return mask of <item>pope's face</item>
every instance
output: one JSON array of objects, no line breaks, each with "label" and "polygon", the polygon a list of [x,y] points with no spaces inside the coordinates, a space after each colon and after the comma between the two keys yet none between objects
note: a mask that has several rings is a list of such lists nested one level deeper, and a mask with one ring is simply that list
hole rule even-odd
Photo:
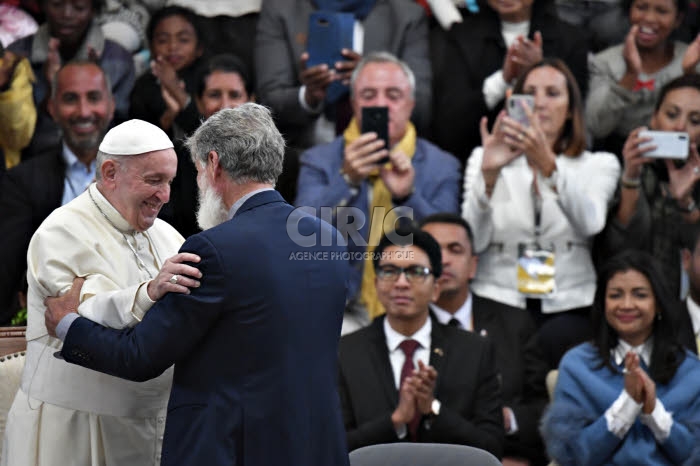
[{"label": "pope's face", "polygon": [[152,226],[162,206],[169,201],[170,191],[170,185],[175,176],[177,167],[177,157],[173,149],[165,149],[137,156],[124,157],[115,173],[114,188],[109,197],[111,203],[136,231],[144,231]]}]

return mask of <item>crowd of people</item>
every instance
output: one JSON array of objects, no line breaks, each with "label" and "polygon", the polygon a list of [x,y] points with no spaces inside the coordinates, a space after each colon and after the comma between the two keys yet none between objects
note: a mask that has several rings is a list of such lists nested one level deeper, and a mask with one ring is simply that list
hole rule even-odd
[{"label": "crowd of people", "polygon": [[[474,0],[248,0],[239,2],[182,0],[41,0],[7,2],[6,9],[37,27],[9,28],[0,20],[0,187],[0,224],[7,246],[0,278],[0,325],[8,325],[26,300],[28,346],[21,386],[8,416],[0,466],[247,464],[346,465],[348,451],[374,444],[407,441],[461,444],[485,449],[508,466],[633,464],[700,465],[700,360],[700,33],[694,0]],[[329,45],[310,43],[310,16],[320,12],[352,21],[352,40],[337,51],[338,62],[318,64],[309,53]],[[687,133],[687,157],[648,156],[657,147],[647,131]],[[387,108],[387,135],[364,130],[369,108]],[[548,396],[544,377],[558,370],[556,389]]]}]

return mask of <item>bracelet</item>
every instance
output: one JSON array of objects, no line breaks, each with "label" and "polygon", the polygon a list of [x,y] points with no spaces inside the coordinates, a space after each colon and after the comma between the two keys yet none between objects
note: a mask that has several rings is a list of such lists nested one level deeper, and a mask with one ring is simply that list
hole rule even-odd
[{"label": "bracelet", "polygon": [[630,179],[626,178],[623,173],[620,181],[623,188],[630,189],[639,189],[641,186],[641,178],[639,177],[634,179]]}]

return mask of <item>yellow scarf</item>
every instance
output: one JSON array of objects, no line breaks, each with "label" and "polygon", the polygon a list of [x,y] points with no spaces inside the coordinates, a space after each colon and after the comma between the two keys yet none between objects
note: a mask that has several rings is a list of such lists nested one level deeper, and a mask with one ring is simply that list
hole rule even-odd
[{"label": "yellow scarf", "polygon": [[26,58],[22,58],[15,68],[10,89],[0,94],[0,147],[4,149],[5,166],[8,170],[20,162],[20,151],[29,144],[35,129],[37,114],[33,99],[33,89],[32,84],[35,79],[30,63]]},{"label": "yellow scarf", "polygon": [[[372,259],[372,253],[379,242],[383,234],[394,229],[396,218],[395,214],[390,211],[394,208],[391,194],[379,175],[378,169],[368,178],[372,189],[372,197],[368,211],[371,216],[369,230],[367,252],[368,259],[364,263],[360,297],[367,310],[369,316],[371,320],[378,316],[384,314],[385,310],[377,297],[375,286],[375,274]],[[392,148],[392,152],[399,151],[412,159],[416,148],[416,130],[412,123],[408,122],[405,134],[401,140]],[[345,145],[350,144],[362,134],[354,117],[343,134]]]}]

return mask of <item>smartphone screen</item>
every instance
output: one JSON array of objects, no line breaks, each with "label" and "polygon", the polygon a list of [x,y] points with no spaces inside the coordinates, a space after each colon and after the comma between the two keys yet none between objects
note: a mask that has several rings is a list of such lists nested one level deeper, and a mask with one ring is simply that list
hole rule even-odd
[{"label": "smartphone screen", "polygon": [[[386,146],[384,146],[388,151],[390,148],[389,144],[388,115],[388,107],[363,107],[361,117],[361,133],[375,132],[378,136],[378,138],[383,140]],[[390,161],[388,156],[381,159],[378,163],[382,165]]]},{"label": "smartphone screen", "polygon": [[532,110],[534,107],[534,96],[526,94],[514,94],[509,97],[507,101],[507,112],[509,116],[523,125],[528,127],[530,124],[523,105],[527,105]]},{"label": "smartphone screen", "polygon": [[689,134],[685,132],[657,131],[648,130],[639,132],[639,137],[650,138],[652,140],[643,145],[655,145],[656,149],[643,153],[643,157],[679,159],[684,160],[688,158],[689,144]]}]

